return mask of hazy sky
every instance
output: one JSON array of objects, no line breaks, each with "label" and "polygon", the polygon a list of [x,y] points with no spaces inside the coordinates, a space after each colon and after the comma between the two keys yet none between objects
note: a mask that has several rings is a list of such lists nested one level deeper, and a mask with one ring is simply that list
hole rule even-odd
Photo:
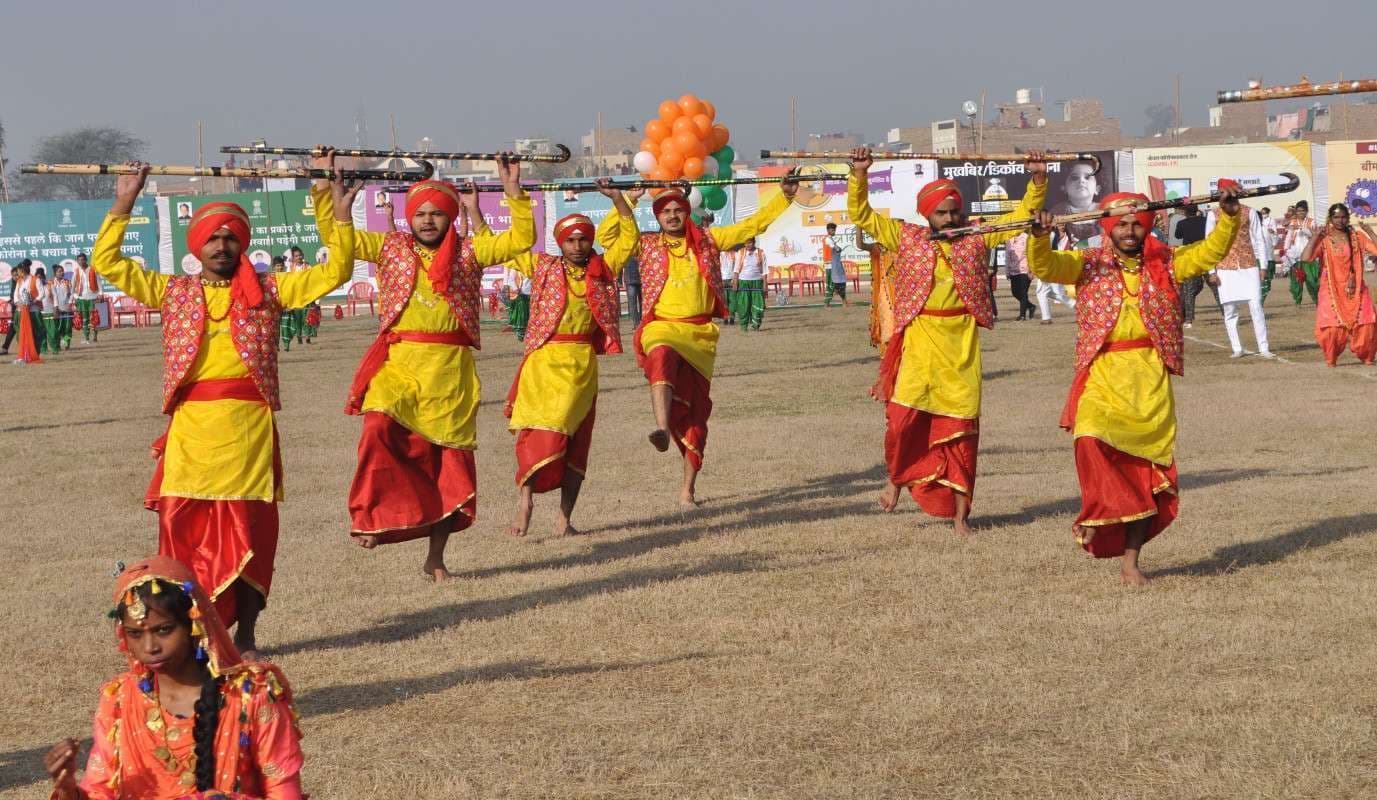
[{"label": "hazy sky", "polygon": [[1245,87],[1248,76],[1260,74],[1268,84],[1347,77],[1377,78],[1377,4],[1374,0],[1129,3],[1031,2],[818,2],[814,0],[739,2],[403,2],[344,0],[310,3],[94,2],[90,0],[0,0],[0,112],[12,162],[30,160],[33,144],[44,135],[85,125],[118,125],[147,140],[152,161],[175,164],[195,158],[195,121],[204,121],[207,161],[219,160],[216,147],[262,137],[278,145],[353,144],[355,113],[365,110],[372,147],[388,145],[388,115],[395,115],[399,142],[406,147],[428,134],[437,149],[496,149],[516,136],[550,135],[575,147],[601,110],[605,126],[643,125],[664,98],[691,92],[714,102],[738,152],[788,144],[789,96],[797,96],[799,134],[846,130],[879,140],[890,127],[958,116],[961,101],[988,89],[990,101],[1011,100],[1017,87],[1045,87],[1048,104],[1074,97],[1100,97],[1128,134],[1142,133],[1146,105],[1172,102],[1174,75],[1181,72],[1183,121],[1203,125],[1216,89]]}]

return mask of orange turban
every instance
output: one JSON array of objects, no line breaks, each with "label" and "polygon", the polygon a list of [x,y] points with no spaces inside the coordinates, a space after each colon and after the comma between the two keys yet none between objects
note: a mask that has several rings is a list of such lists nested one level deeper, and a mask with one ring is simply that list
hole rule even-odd
[{"label": "orange turban", "polygon": [[[1126,205],[1145,204],[1150,200],[1144,195],[1139,193],[1119,192],[1105,197],[1101,202],[1099,207],[1104,210],[1108,210]],[[1109,236],[1112,230],[1119,223],[1120,217],[1106,217],[1098,221],[1105,235]],[[1154,216],[1152,212],[1144,211],[1133,214],[1146,229],[1151,230]]]},{"label": "orange turban", "polygon": [[940,204],[949,198],[956,198],[958,205],[964,202],[956,181],[949,179],[940,179],[928,183],[919,191],[916,198],[917,209],[925,218],[933,213]]},{"label": "orange turban", "polygon": [[460,205],[458,193],[452,186],[440,181],[429,180],[416,183],[407,191],[405,210],[408,222],[421,206],[429,202],[449,217],[450,223],[428,269],[432,287],[438,294],[447,292],[451,280],[452,266],[457,245],[457,237],[453,224],[458,216]]},{"label": "orange turban", "polygon": [[250,243],[248,214],[237,204],[226,202],[214,202],[202,206],[193,217],[187,232],[187,243],[190,251],[198,258],[213,233],[223,227],[227,228],[240,245],[241,250],[239,263],[231,282],[231,294],[233,299],[249,307],[259,307],[264,301],[264,295],[253,266],[246,254]]}]

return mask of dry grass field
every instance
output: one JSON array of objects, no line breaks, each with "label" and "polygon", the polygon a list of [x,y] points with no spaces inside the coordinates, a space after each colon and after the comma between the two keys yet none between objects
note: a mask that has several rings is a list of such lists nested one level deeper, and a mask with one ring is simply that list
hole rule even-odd
[{"label": "dry grass field", "polygon": [[[307,738],[306,786],[316,798],[987,798],[1329,798],[1377,796],[1377,553],[1374,434],[1377,371],[1354,362],[1327,370],[1310,334],[1314,312],[1294,313],[1283,290],[1269,299],[1273,346],[1284,361],[1230,360],[1217,310],[1205,310],[1187,345],[1187,376],[1178,382],[1181,519],[1143,553],[1153,586],[1139,591],[1119,585],[1116,563],[1085,559],[1070,535],[1079,500],[1069,437],[1055,426],[1071,375],[1073,326],[1061,307],[1055,326],[1007,322],[1012,303],[1001,287],[1004,322],[984,337],[986,386],[974,539],[963,543],[905,499],[895,515],[879,514],[881,410],[866,399],[878,356],[866,343],[866,308],[769,310],[763,333],[723,332],[701,510],[681,514],[674,504],[679,462],[647,445],[648,396],[631,355],[605,359],[590,477],[576,519],[589,536],[551,539],[556,499],[539,497],[531,538],[504,536],[514,498],[512,442],[499,406],[520,352],[514,338],[489,326],[477,364],[482,378],[479,523],[450,544],[450,564],[463,578],[438,588],[420,578],[421,543],[364,551],[348,543],[346,502],[359,422],[341,414],[347,384],[374,321],[326,321],[322,341],[282,355],[285,408],[279,419],[287,478],[276,586],[259,638],[294,681]],[[0,692],[0,798],[46,797],[39,755],[63,735],[87,736],[100,684],[122,667],[105,617],[114,561],[133,561],[156,548],[155,518],[139,505],[151,469],[146,445],[160,433],[158,332],[119,330],[40,367],[2,367],[5,555],[0,624],[5,670]]]}]

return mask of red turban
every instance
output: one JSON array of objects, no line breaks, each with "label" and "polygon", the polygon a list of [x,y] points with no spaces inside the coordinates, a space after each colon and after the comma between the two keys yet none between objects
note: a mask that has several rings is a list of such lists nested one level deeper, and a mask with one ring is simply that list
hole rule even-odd
[{"label": "red turban", "polygon": [[[1119,192],[1105,197],[1100,204],[1100,209],[1107,210],[1127,205],[1146,204],[1150,200],[1144,195],[1139,193]],[[1098,220],[1105,236],[1109,236],[1112,230],[1120,222],[1120,217],[1108,217]],[[1151,212],[1144,211],[1133,214],[1146,229],[1151,230],[1154,216]]]},{"label": "red turban", "polygon": [[197,211],[188,228],[187,239],[189,250],[198,258],[213,233],[223,227],[227,228],[240,245],[241,250],[239,263],[231,282],[231,294],[233,299],[249,307],[258,307],[264,302],[264,295],[253,266],[246,254],[250,243],[248,214],[237,204],[226,202],[215,202],[204,205]]},{"label": "red turban", "polygon": [[657,217],[670,203],[677,202],[683,205],[685,211],[691,213],[691,205],[685,195],[680,191],[676,189],[665,190],[659,197],[654,199],[652,206],[653,212]]},{"label": "red turban", "polygon": [[958,205],[964,202],[958,186],[954,180],[948,179],[940,179],[928,183],[919,191],[916,198],[917,209],[925,218],[933,213],[940,204],[949,198],[956,198]]},{"label": "red turban", "polygon": [[[559,220],[554,226],[554,235],[557,242],[561,246],[573,233],[582,232],[590,241],[595,237],[596,229],[589,217],[579,213],[573,213]],[[612,279],[610,271],[602,257],[595,252],[590,257],[587,267],[587,275],[597,278],[601,277],[608,280]]]},{"label": "red turban", "polygon": [[1219,190],[1223,190],[1230,187],[1236,191],[1242,191],[1243,187],[1239,182],[1229,178],[1220,178],[1217,182],[1217,186]]},{"label": "red turban", "polygon": [[596,229],[589,217],[579,213],[574,213],[564,217],[557,222],[554,228],[554,234],[557,244],[561,244],[575,232],[582,232],[587,239],[593,239]]},{"label": "red turban", "polygon": [[460,203],[458,193],[452,186],[440,181],[429,180],[416,183],[407,191],[405,210],[408,222],[421,206],[429,202],[450,218],[450,223],[428,269],[432,287],[437,294],[447,292],[451,280],[452,264],[457,246],[457,237],[453,224],[459,215]]}]

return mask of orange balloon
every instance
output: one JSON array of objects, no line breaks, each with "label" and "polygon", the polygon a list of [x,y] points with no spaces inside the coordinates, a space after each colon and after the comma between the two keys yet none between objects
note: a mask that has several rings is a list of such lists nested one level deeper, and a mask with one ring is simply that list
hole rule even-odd
[{"label": "orange balloon", "polygon": [[678,101],[678,106],[684,116],[690,117],[704,110],[702,103],[695,95],[687,94],[680,97]]},{"label": "orange balloon", "polygon": [[650,180],[658,180],[667,181],[676,179],[677,175],[661,165],[659,165],[650,173]]},{"label": "orange balloon", "polygon": [[703,140],[699,139],[694,141],[693,151],[685,153],[686,157],[696,157],[701,159],[707,156],[709,152],[707,148],[706,144]]},{"label": "orange balloon", "polygon": [[678,153],[682,158],[683,154],[679,152],[675,139],[671,136],[662,140],[659,144],[660,148],[658,158],[662,161],[666,156]]},{"label": "orange balloon", "polygon": [[660,143],[650,138],[642,139],[639,148],[640,151],[647,151],[658,156],[660,151]]},{"label": "orange balloon", "polygon": [[708,139],[708,148],[710,152],[716,152],[726,146],[729,140],[729,130],[724,126],[716,123],[713,127]]},{"label": "orange balloon", "polygon": [[666,168],[677,175],[683,168],[686,160],[684,156],[676,151],[662,153],[659,158],[658,164]]},{"label": "orange balloon", "polygon": [[668,124],[659,119],[655,119],[648,122],[645,127],[646,138],[657,142],[661,142],[671,135],[671,130]]},{"label": "orange balloon", "polygon": [[700,113],[693,116],[691,121],[695,127],[700,139],[705,139],[712,130],[712,120],[704,113]]},{"label": "orange balloon", "polygon": [[697,179],[703,176],[705,166],[702,158],[696,157],[685,159],[683,167],[683,176],[691,180]]},{"label": "orange balloon", "polygon": [[710,121],[715,121],[716,113],[715,106],[710,102],[706,100],[701,100],[704,110],[703,112],[709,117]]},{"label": "orange balloon", "polygon": [[682,114],[681,110],[675,101],[671,100],[665,100],[659,105],[658,114],[660,119],[667,124],[671,123]]},{"label": "orange balloon", "polygon": [[691,132],[694,136],[698,136],[697,128],[692,118],[687,116],[681,116],[672,122],[672,131],[673,135],[677,135],[682,132]]},{"label": "orange balloon", "polygon": [[675,143],[675,149],[680,153],[686,156],[695,155],[698,147],[701,143],[695,132],[683,131],[678,133],[674,134],[673,139]]}]

